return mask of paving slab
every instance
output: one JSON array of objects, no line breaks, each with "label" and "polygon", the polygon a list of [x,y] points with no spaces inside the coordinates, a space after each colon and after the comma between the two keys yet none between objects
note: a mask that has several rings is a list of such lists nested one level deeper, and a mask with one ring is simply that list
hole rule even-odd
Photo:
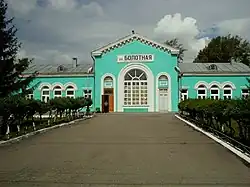
[{"label": "paving slab", "polygon": [[34,136],[17,143],[0,147],[0,187],[28,187],[32,186],[53,187],[66,187],[95,186],[100,187],[115,186],[204,186],[250,186],[250,168],[233,154],[223,147],[207,137],[189,127],[174,117],[174,114],[159,113],[139,114],[114,114],[101,114],[92,119],[74,124],[74,125],[52,130],[46,133]]}]

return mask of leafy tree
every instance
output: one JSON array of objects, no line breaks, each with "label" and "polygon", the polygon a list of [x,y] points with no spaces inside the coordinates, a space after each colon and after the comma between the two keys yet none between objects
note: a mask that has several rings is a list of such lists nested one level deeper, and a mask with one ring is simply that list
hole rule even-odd
[{"label": "leafy tree", "polygon": [[210,63],[214,62],[219,63],[229,63],[233,61],[243,63],[247,65],[250,65],[250,45],[248,41],[246,40],[242,40],[244,39],[239,36],[233,36],[230,35],[226,36],[219,36],[215,38],[213,38],[210,42],[204,49],[200,50],[200,51],[194,61],[196,63]]},{"label": "leafy tree", "polygon": [[36,72],[33,73],[29,76],[25,78],[21,74],[27,69],[29,65],[32,61],[27,58],[21,59],[17,59],[17,54],[19,49],[21,45],[18,41],[16,34],[17,30],[13,24],[13,18],[7,18],[7,12],[8,6],[5,0],[0,0],[0,57],[0,97],[5,97],[9,95],[22,91],[26,93],[27,88],[34,78],[35,78]]},{"label": "leafy tree", "polygon": [[184,54],[185,50],[186,51],[188,50],[184,48],[182,44],[180,44],[178,39],[177,38],[173,38],[175,39],[165,41],[164,44],[168,45],[174,48],[179,49],[179,53],[177,57],[178,61],[179,62],[183,62]]}]

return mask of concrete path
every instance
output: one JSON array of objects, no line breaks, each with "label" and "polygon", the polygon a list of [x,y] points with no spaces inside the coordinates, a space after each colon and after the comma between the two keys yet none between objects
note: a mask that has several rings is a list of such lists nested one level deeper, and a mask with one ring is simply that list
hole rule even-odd
[{"label": "concrete path", "polygon": [[241,186],[250,186],[250,168],[228,151],[203,135],[193,130],[177,119],[171,114],[102,114],[92,119],[69,126],[53,130],[44,134],[38,135],[22,141],[19,143],[0,147],[0,187],[28,187],[32,186],[53,187],[70,187],[93,186],[101,187],[112,186],[196,186],[217,186],[230,186],[234,187]]}]

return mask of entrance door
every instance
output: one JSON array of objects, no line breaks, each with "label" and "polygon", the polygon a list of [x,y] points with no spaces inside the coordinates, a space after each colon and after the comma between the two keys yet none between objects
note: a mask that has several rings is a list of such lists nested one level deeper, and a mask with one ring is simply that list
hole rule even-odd
[{"label": "entrance door", "polygon": [[168,111],[168,90],[166,89],[159,89],[159,110],[160,112],[164,112]]},{"label": "entrance door", "polygon": [[114,103],[113,88],[104,88],[104,95],[102,95],[102,112],[113,112],[114,110]]}]

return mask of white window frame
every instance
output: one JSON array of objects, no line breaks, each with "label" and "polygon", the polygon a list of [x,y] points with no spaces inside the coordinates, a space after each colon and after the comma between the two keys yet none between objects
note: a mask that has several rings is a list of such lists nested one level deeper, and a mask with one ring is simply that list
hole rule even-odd
[{"label": "white window frame", "polygon": [[[86,98],[90,98],[92,100],[92,104],[93,102],[92,96],[94,95],[92,95],[93,91],[91,88],[84,88],[83,91],[83,97]],[[85,91],[85,90],[88,91],[86,94]],[[92,107],[93,103],[92,105],[89,107]],[[90,94],[89,92],[90,91]]]},{"label": "white window frame", "polygon": [[[183,89],[182,88],[180,92],[181,96],[181,99],[182,101],[188,99],[188,89]],[[184,90],[185,90],[187,92],[183,93]]]},{"label": "white window frame", "polygon": [[[44,86],[41,90],[41,101],[42,101],[46,103],[49,101],[50,97],[50,90],[48,86]],[[48,92],[48,94],[44,94],[44,91]]]},{"label": "white window frame", "polygon": [[[219,100],[220,98],[220,90],[218,86],[217,85],[213,85],[212,87],[211,85],[210,92],[210,98],[214,100]],[[216,94],[211,92],[213,91],[217,91],[217,93]]]},{"label": "white window frame", "polygon": [[26,99],[30,99],[30,100],[34,99],[34,95],[33,91],[31,91],[26,95]]},{"label": "white window frame", "polygon": [[[230,85],[226,85],[223,87],[223,99],[232,99],[232,94],[233,90],[231,86]],[[230,90],[230,94],[226,94],[224,93],[226,90]]]},{"label": "white window frame", "polygon": [[[207,90],[206,86],[202,85],[200,85],[199,87],[198,85],[197,92],[197,98],[200,99],[206,99],[207,97]],[[199,90],[200,91],[203,90],[205,91],[205,94],[199,94]]]},{"label": "white window frame", "polygon": [[[83,97],[86,98],[91,98],[92,100],[92,92],[93,94],[92,89],[84,88],[83,91]],[[88,91],[86,94],[85,91],[85,90]],[[89,92],[90,91],[90,94]]]},{"label": "white window frame", "polygon": [[249,96],[249,89],[248,88],[245,88],[241,89],[241,97],[245,99],[247,99]]},{"label": "white window frame", "polygon": [[[75,98],[75,90],[73,86],[68,86],[66,89],[66,97],[73,98]],[[72,94],[68,94],[68,91],[72,91],[74,93]]]},{"label": "white window frame", "polygon": [[[147,106],[148,104],[148,82],[146,74],[143,70],[139,69],[133,69],[131,70],[125,74],[124,80],[124,102],[123,100],[124,106]],[[129,80],[125,78],[127,76],[128,76],[132,79]],[[141,72],[137,75],[138,71]],[[134,75],[131,74],[133,71]]]},{"label": "white window frame", "polygon": [[[55,86],[53,90],[53,92],[54,96],[53,94],[54,98],[58,98],[62,97],[62,93],[62,89],[61,86]],[[56,94],[57,91],[60,91],[61,93],[61,94]]]}]

